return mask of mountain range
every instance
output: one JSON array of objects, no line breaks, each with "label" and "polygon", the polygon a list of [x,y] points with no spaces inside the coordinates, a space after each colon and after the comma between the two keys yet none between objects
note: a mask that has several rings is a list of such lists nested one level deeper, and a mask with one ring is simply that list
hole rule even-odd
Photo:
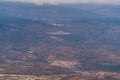
[{"label": "mountain range", "polygon": [[21,3],[13,2],[0,2],[0,69],[0,73],[11,74],[18,74],[39,75],[43,74],[50,75],[67,73],[65,74],[75,73],[79,71],[101,71],[120,72],[120,49],[119,51],[120,45],[120,17],[119,12],[120,14],[119,8],[118,10],[119,5],[102,5],[88,4],[60,5],[51,5],[47,4],[39,6],[34,4]]}]

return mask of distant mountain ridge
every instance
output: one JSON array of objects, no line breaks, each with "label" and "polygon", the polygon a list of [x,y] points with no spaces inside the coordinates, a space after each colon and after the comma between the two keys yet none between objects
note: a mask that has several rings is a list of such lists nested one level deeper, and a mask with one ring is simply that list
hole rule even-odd
[{"label": "distant mountain ridge", "polygon": [[[120,5],[104,4],[75,4],[71,5],[67,5],[68,6],[73,8],[85,10],[86,11],[90,11],[95,13],[100,14],[107,16],[116,17],[116,18],[120,18],[120,14],[119,16],[120,12],[119,8],[120,6]],[[65,6],[66,6],[66,5],[65,5]]]},{"label": "distant mountain ridge", "polygon": [[[65,74],[76,73],[79,71],[102,71],[119,72],[120,70],[120,49],[119,51],[120,45],[120,23],[120,19],[115,16],[111,16],[106,14],[102,14],[98,12],[97,11],[91,8],[90,10],[89,6],[83,7],[81,7],[86,5],[78,5],[74,6],[66,5],[47,5],[39,6],[32,4],[5,2],[0,2],[0,65],[1,63],[0,68],[5,70],[1,71],[0,72],[0,73],[19,74],[40,75],[44,74],[48,75],[61,74]],[[82,9],[85,8],[86,10]]]}]

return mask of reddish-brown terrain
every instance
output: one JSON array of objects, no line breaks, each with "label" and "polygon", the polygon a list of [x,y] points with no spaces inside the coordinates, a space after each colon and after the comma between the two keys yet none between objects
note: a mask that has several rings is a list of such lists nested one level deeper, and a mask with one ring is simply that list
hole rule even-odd
[{"label": "reddish-brown terrain", "polygon": [[[109,15],[98,13],[99,12],[89,10],[86,6],[86,10],[79,8],[75,8],[74,6],[56,5],[44,5],[40,6],[32,4],[21,3],[11,2],[1,2],[0,5],[0,74],[6,74],[11,75],[9,74],[24,75],[33,75],[39,77],[45,75],[46,77],[51,76],[66,75],[61,77],[57,80],[119,80],[120,64],[120,18],[113,15]],[[98,8],[98,10],[102,8],[109,9],[101,5],[101,8]],[[109,4],[108,7],[112,7]]]}]

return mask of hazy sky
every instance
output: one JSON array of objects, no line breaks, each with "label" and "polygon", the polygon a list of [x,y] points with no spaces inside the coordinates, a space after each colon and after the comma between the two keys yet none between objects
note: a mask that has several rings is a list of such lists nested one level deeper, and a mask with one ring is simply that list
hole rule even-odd
[{"label": "hazy sky", "polygon": [[49,3],[53,4],[66,3],[102,3],[107,4],[105,3],[110,4],[120,4],[120,0],[0,0],[1,1],[13,1],[26,2],[34,3],[38,4]]}]

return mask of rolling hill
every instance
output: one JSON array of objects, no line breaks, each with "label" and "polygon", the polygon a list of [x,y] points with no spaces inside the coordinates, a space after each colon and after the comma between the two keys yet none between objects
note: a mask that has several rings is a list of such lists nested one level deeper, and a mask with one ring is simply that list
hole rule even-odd
[{"label": "rolling hill", "polygon": [[[67,74],[71,73],[75,73],[78,71],[102,71],[119,72],[120,70],[120,49],[119,51],[120,45],[120,34],[119,36],[120,30],[120,18],[116,18],[116,16],[113,16],[105,14],[99,14],[99,12],[95,10],[93,10],[86,8],[86,10],[79,8],[84,5],[80,5],[80,7],[73,7],[61,5],[45,5],[39,6],[32,4],[20,3],[4,2],[0,2],[0,70],[1,68],[0,73],[23,74],[37,75],[46,74],[46,75],[61,74],[65,73]],[[110,14],[114,11],[110,10],[112,11]]]}]

